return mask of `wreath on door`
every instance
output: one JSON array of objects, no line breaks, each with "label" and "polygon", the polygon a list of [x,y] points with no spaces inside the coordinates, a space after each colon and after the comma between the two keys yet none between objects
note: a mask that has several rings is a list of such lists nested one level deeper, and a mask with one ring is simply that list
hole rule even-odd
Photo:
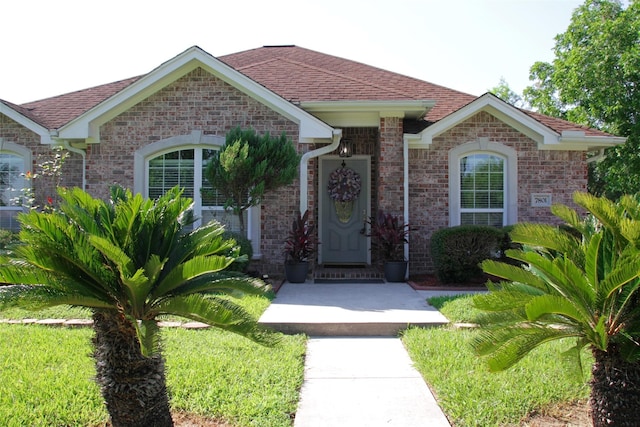
[{"label": "wreath on door", "polygon": [[352,169],[342,166],[335,170],[329,175],[328,190],[330,198],[334,201],[338,217],[341,222],[346,223],[350,220],[353,208],[353,203],[359,195],[362,187],[360,175]]}]

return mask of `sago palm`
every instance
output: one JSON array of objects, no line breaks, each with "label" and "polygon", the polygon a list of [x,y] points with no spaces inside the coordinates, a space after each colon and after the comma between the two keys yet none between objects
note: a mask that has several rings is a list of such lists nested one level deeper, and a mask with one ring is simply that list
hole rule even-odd
[{"label": "sago palm", "polygon": [[511,366],[540,344],[553,340],[567,338],[576,339],[570,351],[580,360],[580,351],[587,346],[593,354],[590,407],[594,426],[637,426],[640,421],[640,304],[640,200],[627,195],[617,203],[583,193],[575,193],[574,202],[590,213],[582,220],[576,211],[561,205],[554,206],[551,211],[567,224],[562,227],[539,224],[518,224],[511,234],[512,240],[523,245],[522,250],[508,250],[507,255],[520,263],[522,267],[486,260],[482,265],[485,272],[507,280],[491,286],[491,292],[474,298],[475,305],[488,313],[481,321],[482,331],[473,342],[477,352],[486,357],[491,370],[502,370]]},{"label": "sago palm", "polygon": [[2,259],[0,267],[0,308],[15,306],[37,309],[63,304],[90,308],[93,312],[94,346],[97,380],[114,426],[172,426],[157,320],[158,316],[175,315],[202,322],[243,335],[259,343],[270,344],[276,341],[275,335],[261,328],[251,316],[225,295],[230,294],[264,294],[264,284],[260,281],[224,271],[238,257],[234,241],[223,238],[224,227],[215,222],[191,231],[187,228],[192,222],[191,200],[181,197],[181,191],[175,187],[154,202],[117,187],[113,187],[110,202],[92,198],[80,189],[60,190],[60,208],[48,213],[32,211],[20,216],[22,242],[11,257]]}]

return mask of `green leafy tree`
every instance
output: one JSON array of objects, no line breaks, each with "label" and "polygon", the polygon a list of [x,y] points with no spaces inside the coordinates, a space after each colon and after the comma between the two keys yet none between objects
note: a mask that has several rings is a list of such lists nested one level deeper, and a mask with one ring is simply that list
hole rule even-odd
[{"label": "green leafy tree", "polygon": [[495,95],[499,98],[508,103],[518,108],[527,108],[527,104],[522,97],[512,89],[508,84],[504,77],[501,77],[498,85],[490,89],[489,88],[489,92]]},{"label": "green leafy tree", "polygon": [[22,245],[16,247],[12,257],[0,259],[0,309],[16,306],[35,310],[61,304],[91,308],[93,315],[96,378],[114,426],[173,426],[168,400],[164,366],[157,317],[167,315],[177,315],[240,334],[262,344],[274,343],[277,336],[261,328],[251,316],[225,295],[230,294],[263,294],[263,282],[225,271],[237,258],[238,250],[234,241],[223,237],[224,228],[215,221],[190,232],[185,228],[193,222],[190,199],[182,197],[179,188],[173,188],[154,202],[114,186],[110,202],[93,198],[79,189],[59,189],[60,206],[48,213],[33,211],[20,215]]},{"label": "green leafy tree", "polygon": [[585,193],[575,193],[574,202],[592,214],[582,220],[576,211],[561,205],[552,206],[553,213],[567,224],[562,227],[539,224],[517,224],[511,234],[512,241],[521,244],[524,248],[507,250],[507,256],[522,264],[518,266],[490,260],[482,262],[483,271],[507,281],[489,285],[491,292],[474,298],[475,306],[488,312],[481,320],[482,330],[473,342],[476,351],[487,359],[490,369],[496,371],[509,368],[536,347],[551,340],[572,339],[575,344],[566,352],[580,362],[580,351],[587,346],[593,354],[590,407],[594,426],[636,426],[640,417],[640,287],[640,198],[625,195],[617,203]]},{"label": "green leafy tree", "polygon": [[615,199],[624,194],[634,194],[640,191],[640,121],[637,116],[640,109],[640,1],[633,0],[625,10],[619,0],[588,0],[575,10],[566,32],[557,35],[554,49],[555,57],[552,63],[536,62],[530,70],[530,79],[535,83],[524,91],[525,100],[541,113],[565,119],[629,138],[624,145],[608,149],[604,161],[591,164],[589,190],[595,194]]},{"label": "green leafy tree", "polygon": [[288,184],[292,183],[296,176],[299,157],[291,140],[287,138],[284,132],[280,137],[271,137],[268,132],[261,136],[252,129],[244,130],[238,127],[227,133],[225,145],[218,151],[214,153],[206,169],[206,177],[216,191],[223,195],[225,199],[225,208],[231,209],[234,214],[238,215],[241,232],[246,235],[243,214],[249,207],[259,205],[266,192]]}]

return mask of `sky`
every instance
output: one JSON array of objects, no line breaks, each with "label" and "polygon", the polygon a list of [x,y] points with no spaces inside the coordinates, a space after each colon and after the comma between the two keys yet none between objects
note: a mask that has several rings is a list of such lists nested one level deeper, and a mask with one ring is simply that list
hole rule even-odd
[{"label": "sky", "polygon": [[554,36],[566,30],[574,10],[583,0],[210,0],[108,0],[28,0],[4,2],[0,9],[0,25],[4,39],[0,64],[0,99],[20,104],[145,74],[194,45],[215,56],[271,45],[291,44],[364,63],[479,96],[498,84],[503,77],[512,89],[519,93],[529,84],[529,69],[536,61],[553,61]]}]

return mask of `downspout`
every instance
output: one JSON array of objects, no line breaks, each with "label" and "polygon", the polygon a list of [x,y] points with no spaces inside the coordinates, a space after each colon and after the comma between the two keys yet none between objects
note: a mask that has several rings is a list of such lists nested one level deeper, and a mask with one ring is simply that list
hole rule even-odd
[{"label": "downspout", "polygon": [[308,164],[309,160],[334,151],[338,148],[342,134],[342,129],[333,129],[332,143],[315,150],[310,151],[302,155],[300,163],[300,212],[303,213],[308,209]]},{"label": "downspout", "polygon": [[71,146],[68,140],[60,140],[62,147],[71,152],[78,154],[82,157],[82,190],[85,191],[86,189],[86,151]]},{"label": "downspout", "polygon": [[[409,212],[409,167],[409,142],[407,138],[403,138],[403,172],[404,184],[403,182],[404,210],[403,214],[404,216],[404,222],[408,224],[410,223]],[[405,243],[404,248],[404,253],[405,259],[409,260],[409,243]],[[407,277],[409,274],[410,267],[407,266]],[[410,234],[407,239],[408,241],[410,238]]]}]

